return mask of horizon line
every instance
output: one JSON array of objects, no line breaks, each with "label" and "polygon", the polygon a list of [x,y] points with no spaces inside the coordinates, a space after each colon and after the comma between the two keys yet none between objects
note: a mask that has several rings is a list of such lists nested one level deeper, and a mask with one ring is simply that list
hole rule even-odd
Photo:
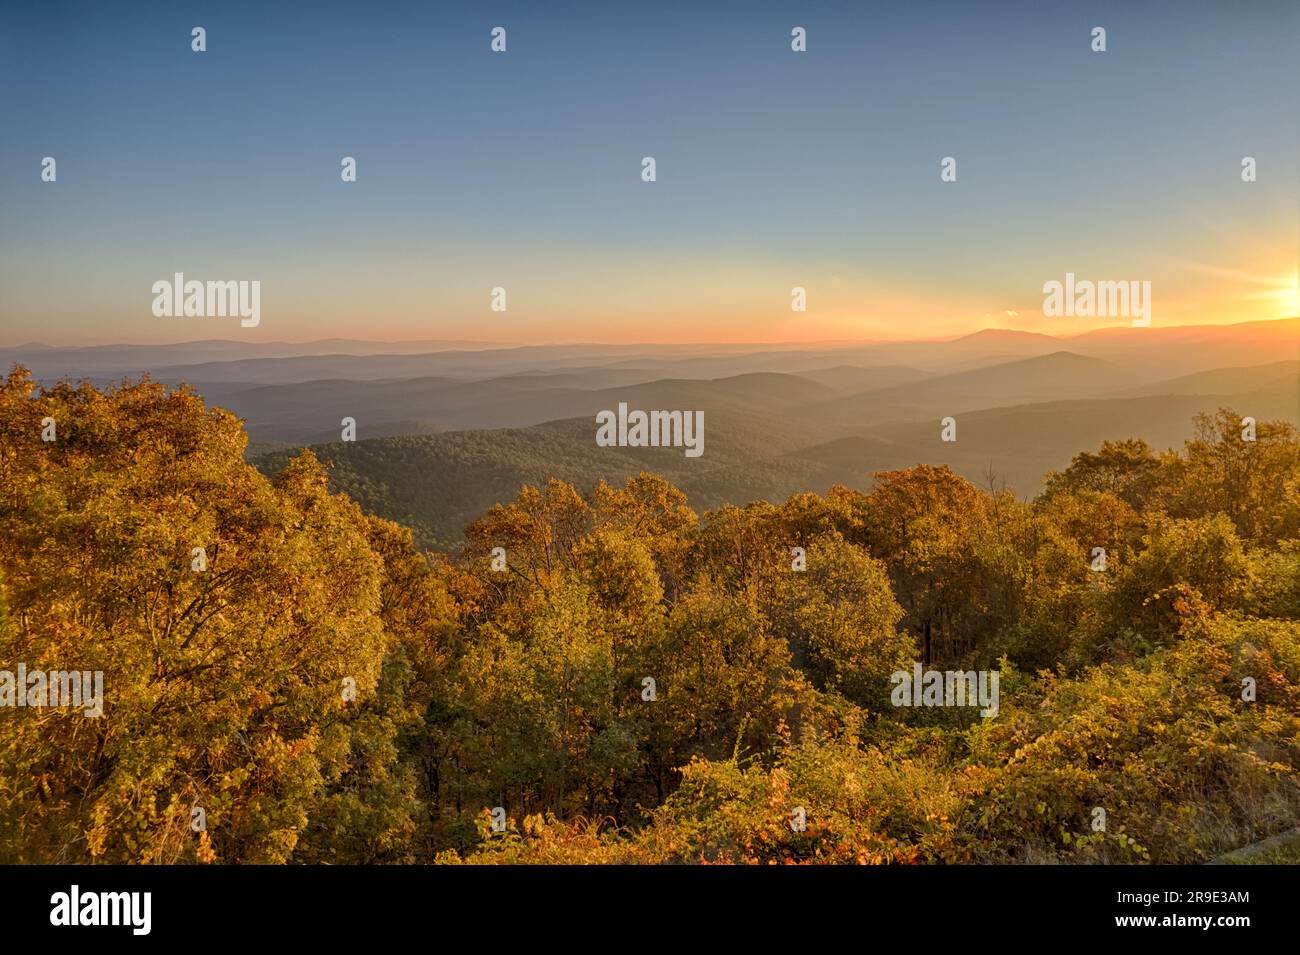
[{"label": "horizon line", "polygon": [[[1278,324],[1300,320],[1300,315],[1270,319],[1255,319],[1237,322],[1219,323],[1196,322],[1135,328],[1129,325],[1109,325],[1070,334],[1057,334],[998,326],[988,326],[954,336],[895,338],[780,340],[749,340],[682,342],[657,341],[607,342],[585,340],[534,342],[425,338],[373,339],[336,336],[315,339],[255,341],[227,338],[212,338],[159,342],[134,342],[112,341],[91,344],[53,345],[31,340],[11,345],[0,345],[0,350],[15,351],[42,349],[51,351],[83,349],[136,348],[164,348],[191,345],[223,344],[266,347],[279,346],[302,346],[341,342],[374,345],[442,344],[448,346],[475,346],[474,350],[574,347],[603,347],[612,348],[744,346],[766,347],[783,346],[813,347],[818,346],[844,347],[894,344],[954,342],[992,332],[1065,341],[1107,331],[1150,331],[1155,329],[1228,328],[1250,325]],[[451,351],[464,349],[446,348]]]}]

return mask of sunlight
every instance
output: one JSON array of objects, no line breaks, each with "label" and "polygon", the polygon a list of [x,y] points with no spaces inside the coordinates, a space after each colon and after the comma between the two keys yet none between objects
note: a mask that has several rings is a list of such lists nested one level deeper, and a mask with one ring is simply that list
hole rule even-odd
[{"label": "sunlight", "polygon": [[[1249,297],[1264,304],[1268,311],[1267,318],[1288,318],[1300,315],[1300,272],[1292,272],[1290,276],[1282,276],[1266,281],[1270,287],[1259,291]],[[1266,280],[1260,280],[1261,284]]]},{"label": "sunlight", "polygon": [[1282,317],[1291,317],[1300,316],[1300,270],[1293,272],[1289,280],[1283,280],[1283,286],[1278,291],[1278,299],[1282,308]]}]

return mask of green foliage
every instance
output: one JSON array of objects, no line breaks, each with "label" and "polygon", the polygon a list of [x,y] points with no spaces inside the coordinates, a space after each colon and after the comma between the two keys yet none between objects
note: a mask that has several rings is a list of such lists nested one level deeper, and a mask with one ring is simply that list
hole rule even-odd
[{"label": "green foliage", "polygon": [[[193,860],[276,862],[290,860],[320,800],[351,772],[355,749],[370,747],[374,727],[347,710],[339,694],[343,678],[354,679],[361,701],[376,693],[387,640],[381,614],[382,564],[366,538],[367,520],[353,503],[328,493],[324,475],[309,454],[294,460],[271,484],[242,461],[243,433],[230,414],[206,409],[195,395],[146,382],[105,391],[62,385],[38,395],[23,376],[12,376],[0,396],[5,480],[0,511],[0,566],[8,583],[15,619],[0,648],[5,667],[102,671],[107,705],[98,720],[64,709],[4,711],[0,739],[2,856],[9,861],[163,862]],[[195,806],[205,809],[208,831],[195,838],[189,827]],[[55,418],[59,440],[41,442],[39,421]],[[206,570],[192,570],[194,547],[206,552]]]},{"label": "green foliage", "polygon": [[[1300,658],[1300,625],[1225,617],[1210,624],[1190,623],[1178,644],[1126,665],[1102,664],[1077,680],[1047,679],[1030,692],[1017,695],[998,719],[972,729],[972,757],[987,788],[969,808],[964,828],[978,835],[989,856],[1017,861],[1201,861],[1262,834],[1292,825],[1300,808]],[[1258,701],[1249,704],[1241,698],[1243,677],[1258,681]],[[1106,831],[1093,831],[1093,810],[1106,810]]]},{"label": "green foliage", "polygon": [[[1259,422],[1257,442],[1242,442],[1234,411],[1201,420],[1197,440],[1159,456],[1140,441],[1113,441],[1077,456],[1033,502],[979,489],[944,466],[879,472],[874,487],[719,507],[700,516],[665,477],[643,472],[613,487],[592,462],[585,479],[500,488],[495,505],[468,524],[456,556],[421,551],[429,536],[370,515],[330,486],[314,455],[283,456],[271,478],[244,463],[245,437],[233,416],[148,380],[103,390],[65,383],[43,390],[17,369],[0,391],[0,667],[103,670],[107,704],[99,719],[57,708],[0,709],[0,862],[603,863],[900,863],[994,861],[1196,862],[1297,823],[1300,801],[1300,439],[1284,424]],[[943,669],[996,669],[1001,675],[1000,712],[983,720],[969,708],[913,709],[890,705],[891,674],[919,662]],[[43,418],[57,420],[58,441],[40,441]],[[206,832],[190,830],[191,808],[206,810]],[[1106,548],[1106,571],[1090,569],[1093,548]],[[491,830],[492,808],[506,810],[505,832]],[[358,491],[367,507],[388,490]]]}]

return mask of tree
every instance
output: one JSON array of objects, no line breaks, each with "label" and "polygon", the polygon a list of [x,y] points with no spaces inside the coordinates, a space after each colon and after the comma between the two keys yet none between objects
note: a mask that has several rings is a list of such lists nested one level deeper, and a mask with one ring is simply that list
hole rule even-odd
[{"label": "tree", "polygon": [[[63,384],[39,392],[25,374],[14,374],[0,392],[5,487],[0,517],[0,567],[9,585],[12,621],[0,657],[44,669],[102,671],[106,705],[98,719],[61,707],[10,712],[0,742],[0,765],[15,787],[0,798],[0,828],[23,833],[22,842],[6,844],[10,861],[284,861],[290,858],[323,788],[346,773],[352,732],[340,687],[350,678],[362,700],[376,690],[386,640],[378,613],[382,565],[365,540],[363,517],[352,503],[328,494],[325,475],[309,454],[300,457],[272,484],[243,462],[244,435],[233,415],[205,408],[194,393],[145,381],[104,390]],[[40,422],[49,416],[57,421],[57,441],[40,441]],[[207,831],[191,832],[193,808],[205,809]]]},{"label": "tree", "polygon": [[923,663],[927,664],[973,650],[988,632],[987,596],[994,591],[993,579],[1000,571],[982,562],[975,541],[991,532],[990,497],[946,467],[919,466],[905,470],[876,473],[876,485],[860,506],[864,539],[871,554],[886,563],[896,596],[906,612],[904,624],[921,637]]},{"label": "tree", "polygon": [[1075,455],[1069,467],[1063,472],[1049,474],[1046,481],[1047,493],[1050,497],[1060,491],[1076,492],[1082,490],[1111,494],[1135,510],[1141,510],[1146,506],[1157,485],[1160,461],[1145,440],[1138,438],[1116,441],[1103,441],[1099,452],[1081,452]]},{"label": "tree", "polygon": [[789,644],[794,662],[819,690],[841,692],[857,704],[883,709],[889,695],[890,675],[897,670],[910,670],[916,654],[912,637],[895,629],[904,612],[893,596],[884,564],[834,533],[812,540],[807,551],[807,571],[787,571],[765,610],[778,634]]}]

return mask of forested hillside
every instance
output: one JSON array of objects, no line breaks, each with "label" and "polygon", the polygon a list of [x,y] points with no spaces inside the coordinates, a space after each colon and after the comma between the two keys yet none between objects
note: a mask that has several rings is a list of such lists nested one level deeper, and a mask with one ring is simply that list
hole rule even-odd
[{"label": "forested hillside", "polygon": [[[452,551],[460,549],[465,524],[493,504],[512,497],[524,483],[540,484],[555,476],[589,493],[601,479],[620,484],[644,469],[663,476],[685,492],[696,510],[758,499],[776,500],[807,491],[826,493],[837,484],[865,490],[874,471],[899,469],[921,462],[944,464],[974,483],[1007,487],[1021,497],[1038,495],[1046,472],[1065,467],[1077,450],[1119,435],[1144,438],[1154,449],[1177,447],[1194,434],[1196,417],[1228,404],[1256,418],[1300,423],[1300,379],[1293,362],[1274,368],[1238,370],[1232,380],[1212,375],[1207,385],[1229,384],[1243,390],[1229,395],[1177,390],[1199,387],[1202,381],[1164,386],[1155,394],[1127,398],[1052,401],[964,410],[984,399],[948,399],[947,409],[958,413],[956,442],[941,441],[941,401],[918,399],[908,406],[862,404],[850,415],[833,402],[813,404],[814,414],[783,406],[752,411],[708,402],[648,404],[644,407],[705,407],[706,451],[700,459],[685,458],[679,449],[598,448],[593,441],[593,417],[574,418],[526,427],[397,436],[311,446],[326,467],[334,490],[343,491],[370,511],[412,527],[418,545]],[[296,448],[253,454],[250,459],[270,477],[294,456]],[[847,397],[840,404],[851,408],[857,399]],[[855,414],[858,425],[844,434]],[[1246,373],[1256,373],[1251,388]]]},{"label": "forested hillside", "polygon": [[[697,512],[667,478],[648,472],[578,493],[616,451],[589,446],[567,482],[545,474],[507,503],[467,516],[463,548],[453,556],[418,549],[410,531],[329,490],[326,471],[310,452],[285,457],[268,477],[243,460],[247,439],[236,416],[155,382],[40,387],[17,368],[0,392],[0,665],[104,671],[104,714],[0,707],[0,862],[684,862],[1196,862],[1300,823],[1300,435],[1290,422],[1260,420],[1248,437],[1238,408],[1200,417],[1182,449],[1160,453],[1123,430],[1077,452],[1032,501],[978,487],[948,467],[916,463],[859,475],[862,485]],[[922,667],[997,672],[1002,696],[991,715],[967,706],[898,706],[892,674]]]}]

